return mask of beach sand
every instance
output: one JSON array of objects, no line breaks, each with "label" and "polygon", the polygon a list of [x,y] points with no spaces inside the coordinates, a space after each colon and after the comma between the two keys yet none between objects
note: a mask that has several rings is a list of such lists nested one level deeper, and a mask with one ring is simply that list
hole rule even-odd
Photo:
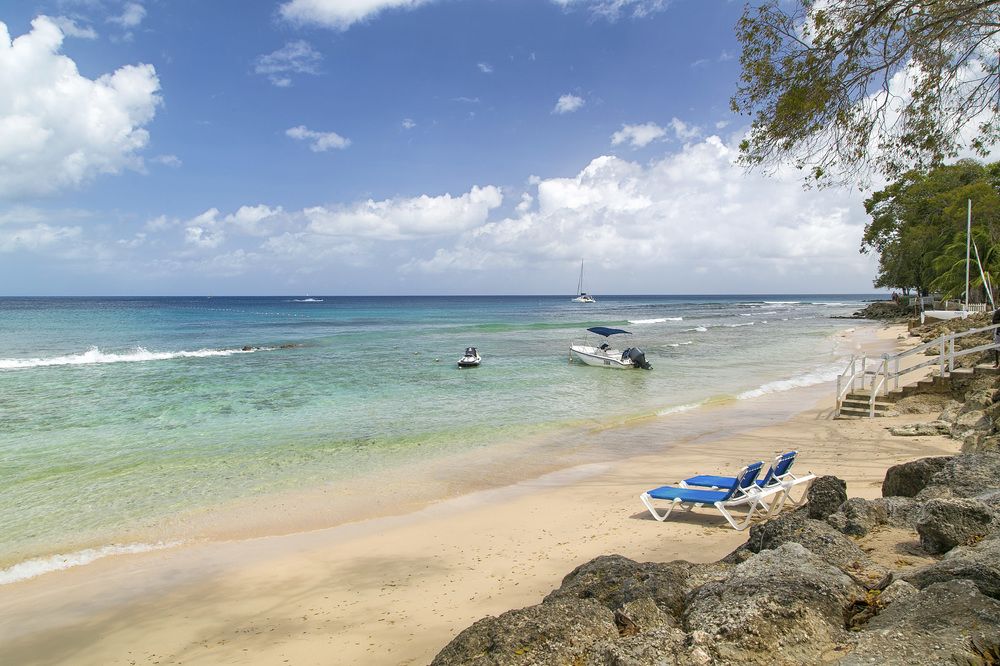
[{"label": "beach sand", "polygon": [[[887,467],[917,457],[955,453],[960,443],[941,437],[891,437],[888,425],[929,420],[928,415],[857,421],[831,420],[833,392],[829,384],[762,398],[759,411],[766,414],[768,401],[808,398],[814,406],[790,418],[747,429],[732,421],[733,407],[706,408],[621,427],[626,435],[648,443],[646,454],[584,464],[498,488],[470,492],[416,509],[406,496],[382,498],[382,505],[406,512],[297,533],[199,542],[148,553],[116,557],[0,587],[0,664],[424,664],[458,632],[480,618],[540,602],[575,567],[599,555],[616,553],[640,561],[715,561],[745,541],[747,534],[733,531],[716,511],[704,509],[673,516],[665,523],[654,522],[637,499],[642,491],[698,473],[723,473],[784,450],[799,449],[798,471],[845,478],[850,496],[877,497]],[[672,437],[673,425],[684,418],[720,424],[692,436]],[[902,327],[882,329],[872,351],[894,347]]]}]

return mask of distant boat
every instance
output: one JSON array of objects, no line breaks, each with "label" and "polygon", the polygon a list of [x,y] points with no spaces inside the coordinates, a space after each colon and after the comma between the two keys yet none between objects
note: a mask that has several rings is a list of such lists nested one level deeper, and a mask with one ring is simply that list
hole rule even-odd
[{"label": "distant boat", "polygon": [[652,366],[647,362],[643,351],[637,347],[629,347],[622,351],[612,348],[606,340],[612,335],[632,335],[626,330],[603,327],[591,327],[587,331],[604,337],[605,341],[598,346],[578,344],[571,345],[570,350],[571,358],[575,358],[587,365],[620,369],[631,369],[635,368],[651,370]]},{"label": "distant boat", "polygon": [[579,295],[571,300],[574,302],[585,303],[592,303],[596,302],[594,298],[583,291],[583,261],[581,261],[581,265],[577,291]]},{"label": "distant boat", "polygon": [[481,362],[481,358],[476,348],[474,347],[468,347],[465,351],[464,355],[458,362],[458,366],[461,368],[465,368],[478,367]]},{"label": "distant boat", "polygon": [[323,302],[323,299],[319,299],[308,297],[304,299],[293,299],[293,302],[308,303]]}]

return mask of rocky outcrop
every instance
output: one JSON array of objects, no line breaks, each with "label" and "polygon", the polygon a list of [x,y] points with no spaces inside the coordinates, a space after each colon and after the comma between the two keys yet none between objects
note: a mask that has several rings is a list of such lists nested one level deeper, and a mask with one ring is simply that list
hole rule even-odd
[{"label": "rocky outcrop", "polygon": [[[1000,490],[1000,452],[981,452],[950,457],[931,477],[925,487],[916,495],[923,500],[935,497],[958,497],[973,498],[994,490]],[[886,488],[883,483],[883,495]]]},{"label": "rocky outcrop", "polygon": [[998,530],[1000,521],[992,508],[979,500],[960,498],[933,498],[924,503],[921,515],[916,524],[922,547],[928,552],[934,554],[943,554],[957,546],[973,543]]},{"label": "rocky outcrop", "polygon": [[974,583],[982,593],[1000,601],[1000,538],[992,538],[980,542],[972,546],[963,546],[957,547],[948,552],[944,559],[916,570],[905,575],[903,579],[920,589],[935,583],[956,579],[968,580]]},{"label": "rocky outcrop", "polygon": [[949,435],[952,431],[953,425],[945,421],[939,420],[923,423],[908,424],[897,426],[893,426],[889,428],[890,433],[895,436],[928,436]]},{"label": "rocky outcrop", "polygon": [[890,467],[887,471],[882,486],[882,495],[886,497],[893,496],[914,497],[928,485],[932,477],[938,472],[951,460],[953,456],[944,456],[940,457],[927,457]]},{"label": "rocky outcrop", "polygon": [[707,647],[714,662],[755,664],[800,663],[813,660],[816,654],[831,649],[845,640],[844,609],[860,590],[851,578],[799,544],[789,543],[772,550],[762,552],[736,567],[728,578],[704,585],[693,593],[685,618],[685,629],[701,631],[708,635]]},{"label": "rocky outcrop", "polygon": [[820,520],[837,511],[842,503],[847,500],[846,483],[842,480],[834,476],[823,476],[814,480],[808,491],[808,501],[806,508],[809,518]]},{"label": "rocky outcrop", "polygon": [[870,303],[860,310],[853,313],[852,317],[857,318],[878,320],[885,321],[907,321],[913,314],[913,308],[891,300],[889,301],[877,301]]},{"label": "rocky outcrop", "polygon": [[557,601],[506,612],[499,616],[483,618],[459,634],[432,660],[432,666],[463,664],[471,666],[526,666],[579,663],[597,645],[620,636],[613,613],[596,601],[584,599]]},{"label": "rocky outcrop", "polygon": [[972,641],[984,630],[995,635],[996,627],[1000,626],[1000,602],[985,596],[968,580],[953,580],[930,585],[918,594],[908,595],[894,602],[870,621],[859,635],[851,653],[838,663],[844,666],[855,666],[875,664],[898,666],[918,664],[992,663],[983,661],[965,661],[979,657]]},{"label": "rocky outcrop", "polygon": [[873,530],[889,521],[889,512],[886,504],[873,502],[860,498],[851,498],[844,502],[837,512],[827,517],[826,522],[845,535],[860,537],[866,535]]}]

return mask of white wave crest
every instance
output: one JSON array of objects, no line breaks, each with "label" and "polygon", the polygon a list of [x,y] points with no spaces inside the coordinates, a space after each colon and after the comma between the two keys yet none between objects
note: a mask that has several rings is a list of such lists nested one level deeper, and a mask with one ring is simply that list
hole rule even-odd
[{"label": "white wave crest", "polygon": [[707,332],[707,328],[703,326],[699,326],[689,329],[684,329],[683,333],[684,332]]},{"label": "white wave crest", "polygon": [[293,299],[292,302],[303,303],[308,303],[323,302],[325,299],[308,298],[303,299]]},{"label": "white wave crest", "polygon": [[650,324],[663,323],[669,321],[679,321],[683,319],[679,317],[677,318],[657,318],[647,319],[627,320],[629,324],[637,325],[646,324]]},{"label": "white wave crest", "polygon": [[806,387],[833,381],[837,378],[842,369],[839,365],[829,364],[795,377],[765,383],[757,388],[740,393],[737,398],[741,400],[759,397],[767,394],[787,391],[797,388]]},{"label": "white wave crest", "polygon": [[139,543],[120,545],[112,545],[95,548],[87,549],[67,554],[59,554],[48,557],[34,558],[19,563],[0,571],[0,585],[5,585],[33,578],[51,572],[88,564],[98,559],[114,555],[141,553],[173,547],[182,542],[174,542],[161,542],[153,544]]},{"label": "white wave crest", "polygon": [[664,409],[657,412],[657,416],[664,416],[672,414],[690,411],[702,406],[703,402],[694,403],[684,404]]},{"label": "white wave crest", "polygon": [[732,328],[748,326],[753,326],[755,322],[745,322],[747,323],[728,324],[725,326]]},{"label": "white wave crest", "polygon": [[814,302],[813,305],[832,307],[841,306],[845,306],[847,303],[839,302]]},{"label": "white wave crest", "polygon": [[22,369],[42,367],[152,361],[180,358],[197,358],[227,356],[271,349],[272,348],[256,347],[248,350],[238,349],[205,349],[193,351],[161,352],[152,352],[142,347],[136,347],[132,352],[120,353],[103,352],[95,346],[84,353],[45,358],[12,358],[0,359],[0,370]]}]

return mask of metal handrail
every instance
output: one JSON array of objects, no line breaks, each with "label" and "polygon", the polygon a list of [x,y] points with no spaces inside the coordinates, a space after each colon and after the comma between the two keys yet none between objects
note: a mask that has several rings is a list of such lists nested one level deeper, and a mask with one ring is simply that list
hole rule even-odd
[{"label": "metal handrail", "polygon": [[[874,416],[875,401],[880,390],[888,395],[888,385],[891,380],[895,389],[899,389],[899,380],[901,376],[926,367],[939,366],[939,375],[944,376],[946,372],[954,372],[956,359],[971,354],[1000,348],[1000,344],[994,342],[959,351],[955,351],[955,341],[961,338],[979,333],[1000,329],[1000,323],[957,333],[951,332],[935,339],[894,355],[884,354],[876,371],[866,371],[867,356],[861,356],[861,370],[856,369],[858,358],[853,356],[845,369],[837,379],[837,398],[834,416],[839,416],[845,396],[854,391],[856,382],[860,377],[861,383],[861,390],[865,390],[865,379],[871,375],[871,393],[869,397],[869,415]],[[900,371],[900,360],[925,351],[937,347],[936,357]],[[849,382],[844,383],[850,372]]]}]

